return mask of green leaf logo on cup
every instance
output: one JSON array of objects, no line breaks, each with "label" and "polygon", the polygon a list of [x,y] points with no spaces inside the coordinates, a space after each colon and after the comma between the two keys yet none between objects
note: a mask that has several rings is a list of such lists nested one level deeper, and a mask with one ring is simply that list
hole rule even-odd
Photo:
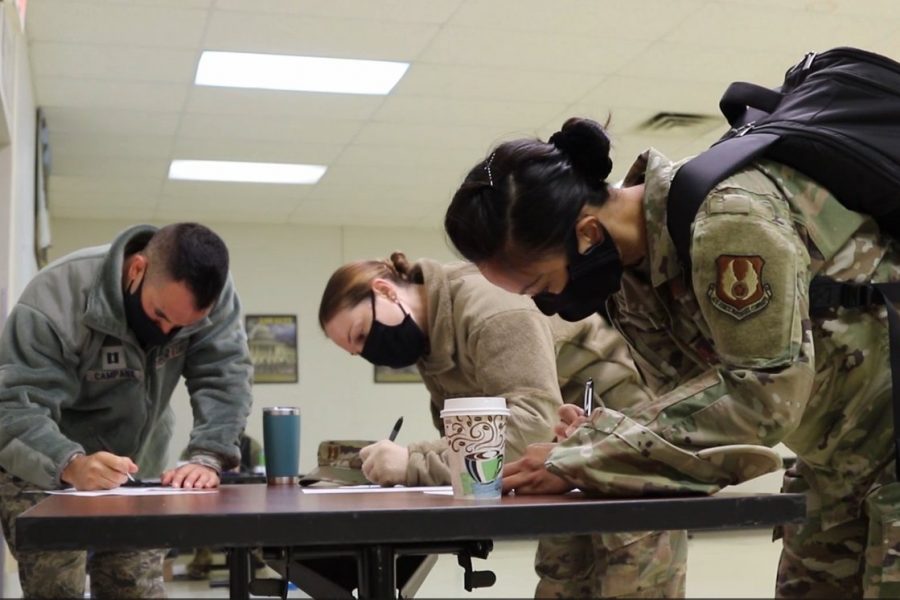
[{"label": "green leaf logo on cup", "polygon": [[509,413],[504,398],[484,397],[446,399],[441,415],[450,451],[449,457],[454,497],[466,499],[495,499],[500,497],[502,490],[502,470],[504,458],[506,424]]},{"label": "green leaf logo on cup", "polygon": [[464,460],[467,472],[471,476],[473,480],[479,483],[490,483],[502,476],[502,469],[504,457],[502,452],[492,449],[466,455]]}]

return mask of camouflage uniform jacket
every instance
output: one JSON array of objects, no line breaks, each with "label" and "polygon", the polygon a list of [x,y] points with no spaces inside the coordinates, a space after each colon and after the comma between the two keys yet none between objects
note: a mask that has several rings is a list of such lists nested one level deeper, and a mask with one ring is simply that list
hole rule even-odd
[{"label": "camouflage uniform jacket", "polygon": [[[416,364],[431,395],[431,411],[435,426],[443,435],[443,426],[439,414],[446,398],[486,395],[504,397],[511,412],[507,428],[507,460],[516,460],[530,443],[549,441],[553,438],[552,428],[557,420],[557,411],[563,400],[580,402],[586,377],[594,377],[596,393],[609,405],[622,409],[649,399],[648,391],[640,384],[623,340],[598,315],[575,324],[556,318],[548,318],[539,312],[530,299],[506,292],[485,280],[473,265],[466,263],[443,264],[423,259],[414,268],[415,277],[423,282],[427,291],[430,352]],[[430,485],[450,483],[446,460],[446,440],[411,443],[406,483]]]},{"label": "camouflage uniform jacket", "polygon": [[230,278],[208,317],[182,330],[164,346],[144,351],[126,324],[122,284],[123,261],[126,245],[139,249],[156,229],[139,225],[120,234],[111,245],[85,249],[62,258],[47,266],[32,279],[8,318],[0,342],[0,468],[45,489],[59,487],[61,471],[74,454],[105,450],[134,459],[144,477],[157,477],[164,467],[174,418],[168,401],[181,376],[185,378],[195,417],[188,448],[191,455],[228,469],[239,462],[238,436],[243,429],[251,405],[250,382],[252,370],[241,320],[239,302]]},{"label": "camouflage uniform jacket", "polygon": [[[667,193],[678,166],[652,149],[640,157],[626,178],[625,186],[643,183],[648,254],[639,266],[626,269],[621,289],[609,302],[612,319],[633,350],[637,366],[659,398],[631,415],[663,440],[687,449],[742,443],[772,445],[783,441],[811,470],[810,484],[827,499],[822,507],[823,523],[827,528],[857,517],[859,500],[873,483],[874,472],[891,460],[890,377],[885,308],[831,311],[825,318],[810,319],[808,294],[810,278],[820,273],[841,281],[884,281],[900,279],[897,243],[881,235],[872,218],[845,209],[827,191],[791,168],[762,160],[723,181],[711,191],[696,215],[692,232],[690,288],[686,286],[666,224]],[[623,459],[606,450],[607,427],[597,427],[589,434],[593,451],[585,452],[582,434],[557,447],[547,467],[588,489],[606,487],[612,463]],[[673,477],[644,451],[652,441],[626,440],[648,482]],[[695,473],[679,470],[669,483],[690,482]],[[611,417],[596,413],[594,425]]]}]

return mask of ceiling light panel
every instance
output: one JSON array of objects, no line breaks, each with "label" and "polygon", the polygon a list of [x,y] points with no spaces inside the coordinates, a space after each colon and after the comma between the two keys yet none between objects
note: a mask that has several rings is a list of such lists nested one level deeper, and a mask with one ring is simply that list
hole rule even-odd
[{"label": "ceiling light panel", "polygon": [[313,57],[284,55],[212,51],[204,51],[199,62],[195,81],[196,85],[333,93],[387,95],[409,68],[409,64],[400,62]]},{"label": "ceiling light panel", "polygon": [[172,160],[169,170],[169,179],[182,180],[291,184],[316,184],[325,172],[327,167],[319,165],[225,161],[193,160]]}]

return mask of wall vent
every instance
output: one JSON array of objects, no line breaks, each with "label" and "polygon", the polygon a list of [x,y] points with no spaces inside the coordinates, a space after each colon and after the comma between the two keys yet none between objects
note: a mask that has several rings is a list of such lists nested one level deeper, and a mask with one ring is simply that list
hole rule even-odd
[{"label": "wall vent", "polygon": [[641,133],[662,134],[690,134],[695,135],[705,133],[715,128],[725,125],[724,118],[712,115],[674,112],[659,112],[637,126],[636,130]]}]

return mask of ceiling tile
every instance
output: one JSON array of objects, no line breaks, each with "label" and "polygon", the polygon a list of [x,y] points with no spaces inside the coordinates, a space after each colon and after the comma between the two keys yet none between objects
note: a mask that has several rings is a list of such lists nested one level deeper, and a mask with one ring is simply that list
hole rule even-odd
[{"label": "ceiling tile", "polygon": [[164,177],[168,170],[170,160],[158,158],[126,158],[110,156],[89,156],[79,153],[72,154],[54,153],[52,160],[53,173],[64,176],[101,177],[107,176],[118,177]]},{"label": "ceiling tile", "polygon": [[807,0],[803,2],[784,2],[784,0],[716,0],[716,2],[726,7],[739,6],[747,6],[752,7],[759,11],[772,8],[781,10],[788,9],[806,13],[815,13],[839,15],[864,15],[876,18],[880,20],[889,19],[900,19],[900,5],[894,0],[867,0],[863,1],[855,0]]},{"label": "ceiling tile", "polygon": [[510,68],[517,69],[526,64],[529,69],[599,74],[615,72],[646,47],[647,41],[630,41],[606,36],[562,34],[556,32],[512,31],[468,28],[462,27],[449,27],[442,30],[417,60],[428,63]]},{"label": "ceiling tile", "polygon": [[51,202],[53,194],[84,196],[84,197],[97,196],[121,197],[127,199],[134,196],[134,191],[139,190],[142,194],[151,193],[155,196],[160,190],[164,179],[160,177],[115,177],[103,176],[99,177],[71,176],[62,176],[54,173],[50,176],[48,184],[48,193],[51,197]]},{"label": "ceiling tile", "polygon": [[429,186],[424,190],[422,186],[414,185],[371,185],[367,187],[356,186],[353,182],[339,182],[327,183],[323,181],[313,189],[305,202],[314,203],[328,203],[333,204],[336,210],[349,211],[355,214],[360,207],[369,206],[382,206],[391,212],[392,208],[438,203],[443,197],[449,202],[452,187],[439,186],[435,187]]},{"label": "ceiling tile", "polygon": [[330,165],[341,152],[344,147],[336,144],[318,143],[308,143],[301,139],[288,142],[275,141],[242,140],[227,138],[196,138],[180,136],[175,142],[170,154],[176,157],[209,160],[224,160],[316,164]]},{"label": "ceiling tile", "polygon": [[707,114],[718,114],[718,102],[731,79],[710,82],[681,80],[662,78],[641,78],[626,76],[612,76],[606,79],[572,106],[600,117],[617,108],[629,109],[642,108],[651,113],[662,112],[683,112]]},{"label": "ceiling tile", "polygon": [[[409,227],[421,220],[426,212],[430,210],[428,206],[419,207],[411,206],[401,200],[391,203],[367,201],[358,203],[338,202],[330,199],[326,201],[312,201],[302,202],[290,216],[287,222],[297,224],[324,225],[339,225],[348,223],[347,214],[353,214],[353,224],[371,227]],[[395,193],[392,197],[399,198],[402,197]],[[391,197],[379,193],[379,197]]]},{"label": "ceiling tile", "polygon": [[619,72],[630,77],[707,82],[742,80],[774,85],[781,82],[786,67],[796,61],[793,53],[773,52],[757,50],[749,52],[745,49],[708,45],[704,43],[660,41],[652,44],[641,54]]},{"label": "ceiling tile", "polygon": [[461,4],[462,0],[429,0],[425,2],[418,0],[380,0],[376,3],[369,0],[305,0],[301,2],[294,0],[216,0],[216,10],[236,10],[257,13],[303,14],[309,16],[331,17],[385,21],[395,21],[439,24],[446,21]]},{"label": "ceiling tile", "polygon": [[43,0],[29,3],[26,30],[30,40],[103,44],[141,45],[174,48],[197,48],[201,42],[207,18],[207,10],[171,6],[118,2],[95,3],[82,0]]},{"label": "ceiling tile", "polygon": [[186,84],[160,83],[141,83],[118,81],[106,81],[87,79],[72,79],[37,77],[34,82],[39,105],[60,106],[72,108],[105,108],[156,111],[180,111],[184,104],[187,88]]},{"label": "ceiling tile", "polygon": [[563,109],[566,103],[558,102],[543,102],[455,99],[432,97],[389,96],[374,116],[375,121],[394,122],[471,125],[487,125],[517,128],[528,127],[540,122]]},{"label": "ceiling tile", "polygon": [[218,197],[214,198],[202,197],[163,196],[157,206],[158,210],[171,211],[179,210],[190,211],[203,211],[211,218],[218,219],[226,215],[238,213],[243,216],[259,213],[266,220],[273,219],[281,222],[295,209],[295,202],[286,202],[281,200],[268,198],[263,194],[247,194],[240,198],[232,198]]},{"label": "ceiling tile", "polygon": [[211,221],[233,223],[277,224],[286,223],[290,212],[281,209],[237,211],[236,210],[220,211],[201,208],[195,209],[188,206],[171,206],[173,207],[157,208],[152,215],[154,219],[165,222],[207,222]]},{"label": "ceiling tile", "polygon": [[37,77],[58,76],[68,78],[105,79],[123,81],[157,81],[183,83],[193,82],[198,56],[197,50],[181,50],[150,47],[118,46],[113,53],[107,45],[36,42],[29,47],[33,75]]},{"label": "ceiling tile", "polygon": [[602,80],[603,76],[547,70],[487,68],[467,66],[414,63],[392,92],[399,96],[420,96],[452,98],[498,100],[521,99],[532,102],[571,102],[578,99]]},{"label": "ceiling tile", "polygon": [[50,131],[50,146],[52,155],[77,155],[107,157],[134,158],[159,158],[166,159],[171,156],[172,144],[172,137],[167,135],[120,135],[105,133],[67,133]]},{"label": "ceiling tile", "polygon": [[295,140],[305,143],[347,144],[358,132],[364,121],[340,120],[332,120],[298,117],[268,117],[249,115],[220,115],[184,114],[179,132],[182,136],[194,138],[270,141],[283,141],[287,142]]},{"label": "ceiling tile", "polygon": [[54,214],[58,206],[73,207],[132,206],[141,206],[155,203],[159,195],[163,178],[129,177],[112,178],[106,177],[62,176],[51,174],[48,184],[48,198],[51,210]]},{"label": "ceiling tile", "polygon": [[459,148],[415,145],[374,145],[355,143],[346,147],[333,164],[338,165],[353,166],[357,165],[393,167],[400,165],[408,169],[418,169],[424,167],[441,167],[449,169],[457,169],[462,172],[478,160],[480,156],[473,156],[475,145]]},{"label": "ceiling tile", "polygon": [[116,206],[98,206],[81,208],[77,207],[63,207],[52,210],[54,219],[97,219],[120,220],[136,223],[147,222],[154,219],[155,207],[147,205],[130,207]]},{"label": "ceiling tile", "polygon": [[155,6],[160,7],[169,8],[173,7],[178,8],[209,8],[215,0],[86,0],[94,3],[112,5],[120,5],[125,4]]},{"label": "ceiling tile", "polygon": [[51,132],[72,133],[150,134],[171,135],[175,133],[180,119],[179,112],[161,112],[120,109],[115,110],[96,108],[81,108],[46,105],[42,107]]},{"label": "ceiling tile", "polygon": [[548,2],[544,0],[491,0],[464,2],[450,21],[450,25],[462,25],[507,30],[585,34],[599,38],[614,37],[623,39],[652,40],[662,35],[675,24],[691,16],[707,3],[703,0],[643,0],[639,1],[629,0],[567,0],[563,2]]},{"label": "ceiling tile", "polygon": [[535,132],[502,126],[495,127],[483,126],[410,124],[376,123],[364,125],[354,142],[363,145],[379,145],[419,147],[429,147],[438,139],[440,147],[463,151],[469,150],[476,156],[480,156],[488,145],[502,139],[533,136]]},{"label": "ceiling tile", "polygon": [[58,193],[53,195],[50,206],[51,211],[55,214],[58,208],[64,208],[68,209],[75,208],[87,210],[95,210],[107,207],[113,208],[120,207],[153,207],[156,203],[159,195],[145,190],[137,190],[127,195],[88,195],[73,193]]},{"label": "ceiling tile", "polygon": [[375,113],[385,100],[384,96],[341,94],[309,93],[286,91],[245,89],[205,86],[192,86],[185,112],[212,114],[235,114],[273,116],[282,115],[294,118],[326,117],[332,119],[367,119]]},{"label": "ceiling tile", "polygon": [[762,10],[757,6],[730,5],[712,3],[667,33],[663,39],[675,42],[699,43],[714,47],[719,46],[747,50],[751,56],[763,46],[768,53],[780,52],[786,66],[798,61],[808,50],[823,50],[836,45],[860,45],[865,46],[887,34],[896,23],[886,20],[882,21],[845,14],[835,15],[821,12],[789,10],[790,2],[781,4],[779,8],[771,7]]},{"label": "ceiling tile", "polygon": [[359,58],[389,60],[410,60],[415,58],[437,31],[437,27],[423,24],[355,19],[332,19],[283,15],[267,15],[241,12],[215,11],[211,18],[204,42],[205,48],[211,50],[292,54],[344,58]]},{"label": "ceiling tile", "polygon": [[[320,199],[327,197],[340,197],[354,187],[362,196],[369,197],[371,189],[413,186],[423,190],[448,189],[457,184],[460,179],[460,173],[455,169],[420,167],[412,169],[402,163],[389,166],[336,165],[331,168],[314,188],[311,198]],[[426,194],[417,201],[429,201],[430,194]]]},{"label": "ceiling tile", "polygon": [[285,205],[292,208],[296,202],[309,195],[311,186],[303,185],[264,184],[254,183],[231,183],[198,181],[166,180],[162,187],[160,206],[172,206],[184,201],[195,207],[242,207],[246,211],[257,205]]}]

